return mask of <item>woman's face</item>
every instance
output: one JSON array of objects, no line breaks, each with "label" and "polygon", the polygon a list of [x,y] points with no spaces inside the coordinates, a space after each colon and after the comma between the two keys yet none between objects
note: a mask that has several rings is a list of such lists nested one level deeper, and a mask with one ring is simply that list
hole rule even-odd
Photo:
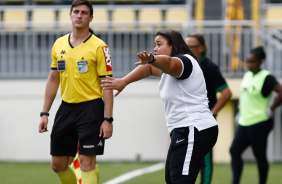
[{"label": "woman's face", "polygon": [[201,45],[197,39],[198,38],[192,37],[187,37],[185,40],[185,42],[186,44],[197,58],[198,60],[203,57],[203,53],[205,49],[204,45]]},{"label": "woman's face", "polygon": [[250,54],[248,55],[246,61],[247,59],[247,66],[249,70],[250,71],[254,73],[258,72],[261,68],[260,67],[262,63],[263,62],[254,55],[252,54]]},{"label": "woman's face", "polygon": [[155,55],[165,55],[170,56],[172,51],[172,46],[167,44],[169,43],[168,42],[166,38],[162,36],[159,35],[155,37],[154,45],[155,45],[154,49],[153,50]]}]

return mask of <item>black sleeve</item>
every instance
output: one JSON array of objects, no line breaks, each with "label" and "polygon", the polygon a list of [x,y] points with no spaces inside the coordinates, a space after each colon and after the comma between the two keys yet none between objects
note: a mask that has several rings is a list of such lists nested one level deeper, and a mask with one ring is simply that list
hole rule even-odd
[{"label": "black sleeve", "polygon": [[106,76],[114,77],[111,75],[102,75],[104,76],[99,76],[99,78],[106,78]]},{"label": "black sleeve", "polygon": [[57,70],[57,68],[55,68],[51,67],[51,70]]},{"label": "black sleeve", "polygon": [[213,89],[214,89],[216,93],[220,91],[228,86],[225,80],[220,71],[218,66],[214,64],[210,69],[209,72],[210,70],[210,76],[209,76],[212,81]]},{"label": "black sleeve", "polygon": [[268,75],[265,79],[262,89],[262,91],[261,91],[263,96],[266,97],[270,94],[274,87],[274,86],[278,84],[278,83],[275,77],[271,75]]},{"label": "black sleeve", "polygon": [[175,79],[182,80],[189,78],[190,74],[191,75],[193,68],[193,66],[191,60],[187,57],[183,55],[175,56],[178,58],[182,61],[184,67],[183,72],[181,76]]}]

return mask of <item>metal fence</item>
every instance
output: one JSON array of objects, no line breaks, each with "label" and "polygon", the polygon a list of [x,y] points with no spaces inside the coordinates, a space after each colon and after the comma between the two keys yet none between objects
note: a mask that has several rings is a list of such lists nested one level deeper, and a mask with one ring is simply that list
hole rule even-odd
[{"label": "metal fence", "polygon": [[[266,48],[266,52],[267,56],[265,64],[265,68],[267,68],[274,76],[282,78],[282,63],[281,65],[282,60],[282,35],[281,30],[278,29],[268,28],[262,32],[263,35],[261,37],[260,36],[262,45]],[[282,26],[282,21],[281,24]]]},{"label": "metal fence", "polygon": [[213,60],[219,67],[221,71],[225,77],[242,77],[247,70],[244,64],[245,59],[251,48],[256,45],[257,30],[255,28],[255,23],[252,21],[197,21],[193,21],[187,25],[186,33],[197,32],[204,34],[206,42],[208,49],[207,56]]},{"label": "metal fence", "polygon": [[[189,33],[198,32],[204,34],[207,42],[208,50],[207,56],[213,60],[219,67],[225,77],[242,77],[247,70],[244,63],[245,59],[251,48],[260,45],[264,45],[267,55],[263,67],[271,71],[274,76],[282,78],[282,44],[281,21],[270,22],[262,21],[262,25],[259,31],[253,21],[192,21],[182,24],[168,25],[172,28],[179,30],[185,38]],[[45,31],[36,31],[32,29],[28,29],[24,31],[4,31],[3,26],[0,22],[0,79],[31,79],[47,78],[50,70],[51,60],[51,49],[56,39],[66,34],[70,31],[63,31],[56,29]],[[94,27],[95,34],[107,43],[111,50],[113,69],[113,73],[115,77],[123,77],[135,67],[134,63],[138,60],[136,53],[143,50],[152,51],[154,38],[157,31],[168,26],[164,21],[158,24],[136,24],[135,29],[129,30],[115,30],[115,25],[110,22],[109,25],[98,25],[109,27],[106,31],[99,30],[99,27]],[[282,144],[281,137],[282,133],[281,122],[282,117],[281,108],[278,108],[275,115],[275,126],[270,142],[272,147],[271,160],[277,161],[281,161],[282,155]],[[142,25],[149,27],[146,31],[142,29]],[[43,27],[49,25],[39,25]],[[129,25],[124,24],[125,27]]]},{"label": "metal fence", "polygon": [[[263,29],[263,31],[259,31],[255,29],[255,24],[251,21],[234,21],[230,22],[220,21],[203,21],[201,22],[191,21],[185,24],[174,26],[182,33],[183,37],[192,32],[199,32],[204,34],[207,42],[208,50],[207,56],[211,58],[219,67],[225,77],[242,77],[247,70],[244,63],[245,59],[251,49],[261,43],[265,48],[268,54],[264,67],[269,70],[277,77],[281,77],[282,69],[281,63],[282,55],[282,36],[281,32],[276,29]],[[51,58],[51,48],[56,39],[63,35],[68,33],[68,31],[53,30],[47,31],[36,31],[31,29],[23,31],[6,31],[2,29],[0,32],[0,78],[46,78],[50,70]],[[94,30],[96,35],[106,42],[109,46],[111,51],[114,75],[116,77],[121,77],[125,75],[135,67],[134,63],[138,60],[136,53],[144,50],[153,51],[153,45],[155,33],[159,30],[167,26],[163,24],[156,25],[148,24],[149,28],[145,31],[141,29],[142,25],[138,25],[136,29],[125,31],[116,31],[110,25],[108,30],[104,31]]]},{"label": "metal fence", "polygon": [[[32,31],[14,32],[10,32],[0,31],[0,78],[46,78],[50,70],[51,62],[51,52],[52,46],[56,39],[68,32],[55,31],[41,32]],[[136,53],[139,51],[148,50],[152,51],[154,35],[153,33],[129,32],[124,33],[120,32],[97,32],[96,34],[110,46],[113,65],[114,76],[119,77],[125,75],[135,67],[134,63],[137,61]]]}]

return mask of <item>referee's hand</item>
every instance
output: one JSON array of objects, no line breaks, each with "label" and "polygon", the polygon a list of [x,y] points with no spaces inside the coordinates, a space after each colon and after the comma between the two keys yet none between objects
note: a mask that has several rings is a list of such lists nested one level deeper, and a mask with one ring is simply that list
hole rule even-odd
[{"label": "referee's hand", "polygon": [[46,116],[42,116],[40,121],[39,128],[39,133],[43,133],[49,130],[47,128],[48,121],[48,117]]},{"label": "referee's hand", "polygon": [[110,124],[109,122],[105,120],[102,124],[100,128],[100,132],[99,137],[103,136],[104,139],[109,139],[112,135],[113,130],[113,126],[111,122]]}]

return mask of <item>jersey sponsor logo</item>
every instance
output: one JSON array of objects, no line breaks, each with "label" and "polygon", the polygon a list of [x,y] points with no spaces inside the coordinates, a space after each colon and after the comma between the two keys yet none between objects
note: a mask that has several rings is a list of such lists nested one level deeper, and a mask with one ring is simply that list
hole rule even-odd
[{"label": "jersey sponsor logo", "polygon": [[77,62],[78,70],[80,73],[84,73],[88,72],[88,62],[86,61],[79,61],[81,62]]},{"label": "jersey sponsor logo", "polygon": [[87,148],[87,149],[96,147],[93,145],[83,145],[83,148]]},{"label": "jersey sponsor logo", "polygon": [[103,46],[105,47],[102,47],[104,53],[106,65],[106,70],[108,71],[112,71],[112,67],[111,56],[110,51],[108,46]]},{"label": "jersey sponsor logo", "polygon": [[180,139],[182,140],[177,140],[176,142],[177,144],[185,140],[186,139]]},{"label": "jersey sponsor logo", "polygon": [[252,85],[248,87],[243,86],[242,92],[247,93],[254,93],[256,91],[256,87],[253,85]]}]

